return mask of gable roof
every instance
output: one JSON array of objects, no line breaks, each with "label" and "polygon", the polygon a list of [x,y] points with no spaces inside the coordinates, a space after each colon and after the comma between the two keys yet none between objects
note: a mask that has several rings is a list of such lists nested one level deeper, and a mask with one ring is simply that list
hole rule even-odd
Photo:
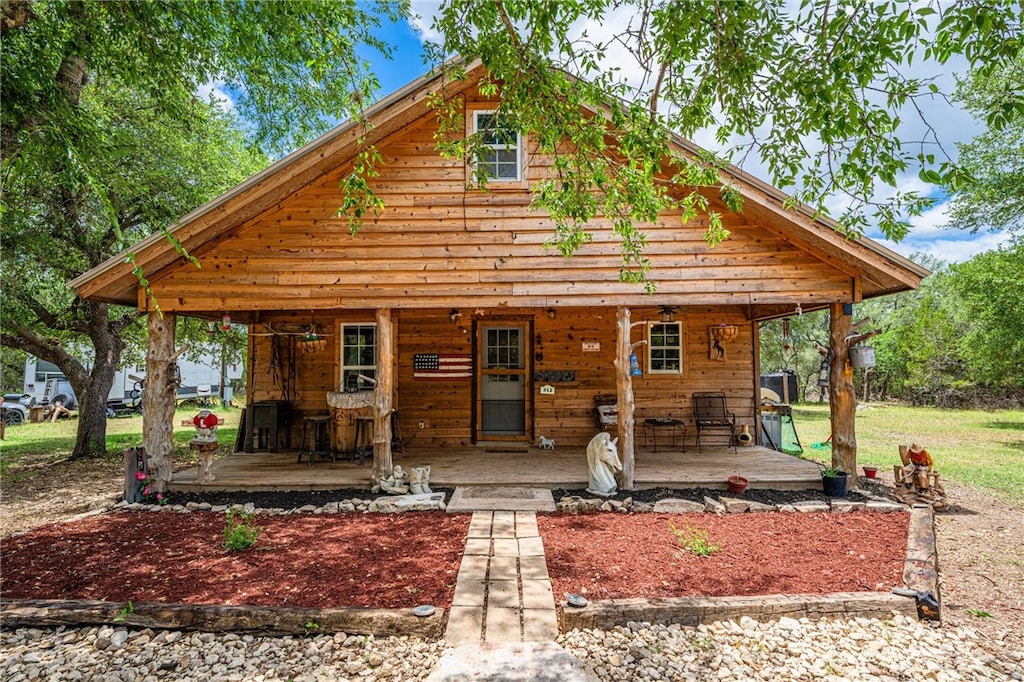
[{"label": "gable roof", "polygon": [[[364,114],[373,127],[367,129],[359,121],[349,121],[340,125],[268,167],[260,173],[186,215],[170,226],[169,231],[189,253],[207,250],[242,225],[276,206],[333,170],[351,161],[358,151],[361,136],[379,146],[427,113],[427,97],[444,85],[447,97],[473,88],[484,67],[478,62],[468,67],[471,77],[458,83],[444,82],[439,71],[425,75],[371,106]],[[864,236],[852,240],[839,233],[834,221],[817,215],[808,206],[786,207],[788,197],[781,191],[731,165],[720,173],[744,198],[744,216],[758,221],[759,226],[857,281],[855,298],[876,296],[914,288],[929,271]],[[151,281],[168,271],[181,267],[191,267],[162,233],[156,233],[70,282],[79,295],[90,300],[134,306],[140,302],[139,283],[127,258],[130,253]],[[686,154],[698,154],[698,147],[675,135],[671,141]]]}]

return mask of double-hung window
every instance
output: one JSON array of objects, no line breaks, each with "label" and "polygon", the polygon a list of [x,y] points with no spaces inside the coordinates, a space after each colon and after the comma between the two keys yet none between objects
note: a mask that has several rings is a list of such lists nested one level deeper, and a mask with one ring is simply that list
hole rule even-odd
[{"label": "double-hung window", "polygon": [[648,329],[648,346],[649,350],[648,359],[648,371],[653,374],[660,373],[682,373],[682,335],[680,322],[651,322]]},{"label": "double-hung window", "polygon": [[367,390],[372,390],[376,376],[376,324],[346,324],[342,326],[341,341],[341,358],[342,362],[341,387],[344,391]]},{"label": "double-hung window", "polygon": [[474,132],[480,133],[481,147],[477,156],[478,169],[486,175],[489,181],[517,181],[521,179],[521,133],[511,126],[503,116],[494,111],[475,111],[474,116]]}]

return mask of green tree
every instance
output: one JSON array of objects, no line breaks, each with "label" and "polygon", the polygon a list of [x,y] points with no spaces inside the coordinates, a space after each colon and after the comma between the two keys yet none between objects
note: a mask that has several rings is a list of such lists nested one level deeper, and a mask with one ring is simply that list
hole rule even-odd
[{"label": "green tree", "polygon": [[987,130],[970,141],[959,145],[959,162],[967,177],[959,192],[953,196],[950,211],[950,221],[953,226],[973,231],[1007,229],[1019,233],[1024,232],[1024,113],[1020,112],[1020,102],[1024,100],[1024,57],[1019,57],[996,65],[990,71],[976,73],[958,85],[956,96],[975,117],[985,120],[988,126]]},{"label": "green tree", "polygon": [[1024,235],[1020,235],[1008,246],[980,254],[968,261],[951,267],[949,284],[957,299],[957,348],[968,377],[973,381],[995,387],[1024,387],[1024,370],[1020,361],[1024,356]]},{"label": "green tree", "polygon": [[[677,151],[666,144],[665,129],[689,138],[710,129],[740,163],[751,153],[766,163],[773,183],[824,213],[827,200],[841,197],[848,208],[838,218],[843,229],[856,234],[873,224],[897,241],[907,233],[907,217],[922,212],[932,201],[920,193],[895,191],[880,201],[878,182],[896,188],[901,174],[918,172],[923,180],[958,188],[961,175],[945,156],[933,130],[922,140],[900,140],[900,123],[905,117],[922,115],[931,98],[942,97],[932,78],[911,76],[911,67],[927,61],[937,72],[957,56],[982,73],[1020,53],[1021,4],[1014,0],[983,2],[804,2],[793,11],[780,2],[722,2],[575,0],[446,0],[434,27],[445,37],[435,54],[480,58],[491,74],[482,89],[500,96],[500,112],[521,129],[532,131],[542,149],[555,155],[554,179],[534,186],[536,202],[550,212],[557,225],[553,243],[569,254],[588,239],[586,224],[600,209],[612,217],[623,244],[623,279],[643,279],[643,234],[635,225],[668,208],[711,210],[707,239],[712,245],[727,236],[708,190],[670,194],[664,174],[689,186],[718,186],[720,200],[731,209],[739,204],[735,191],[718,177],[719,160],[693,150]],[[441,136],[449,153],[473,157],[478,140],[451,140],[447,134],[462,126],[458,100],[441,95],[433,102],[443,122]],[[613,26],[612,35],[601,38],[590,35],[597,26]],[[1017,98],[1009,105],[1024,112],[1024,101]],[[454,79],[462,75],[456,65],[449,72]]]},{"label": "green tree", "polygon": [[164,229],[168,222],[265,166],[267,159],[249,148],[234,119],[211,105],[195,101],[187,118],[169,117],[146,95],[98,81],[83,92],[77,109],[88,126],[78,131],[75,146],[65,146],[61,157],[53,154],[63,143],[45,134],[36,135],[5,167],[4,247],[2,255],[5,284],[0,340],[5,347],[19,349],[56,364],[71,382],[81,405],[74,457],[105,453],[105,401],[126,345],[134,339],[137,346],[143,345],[137,310],[80,300],[65,285],[66,281],[95,266],[153,232]]},{"label": "green tree", "polygon": [[[105,452],[104,401],[136,313],[99,303],[76,301],[63,284],[182,215],[265,166],[265,160],[249,152],[235,125],[195,98],[196,89],[217,79],[240,93],[237,106],[250,125],[250,139],[272,153],[289,149],[326,129],[336,119],[356,115],[373,96],[378,84],[356,52],[363,46],[389,51],[372,33],[382,17],[399,18],[408,10],[405,0],[373,3],[316,1],[268,2],[37,0],[13,0],[0,6],[0,33],[3,39],[0,88],[0,157],[2,161],[5,289],[1,344],[33,353],[62,367],[83,405],[73,457]],[[92,369],[87,371],[71,349],[91,345]]]}]

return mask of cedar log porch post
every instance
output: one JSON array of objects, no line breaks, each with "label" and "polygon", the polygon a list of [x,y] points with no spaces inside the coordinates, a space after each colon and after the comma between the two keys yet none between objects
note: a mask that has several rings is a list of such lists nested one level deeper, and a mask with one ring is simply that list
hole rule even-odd
[{"label": "cedar log porch post", "polygon": [[617,349],[615,362],[616,376],[618,447],[622,465],[620,477],[620,487],[625,490],[632,490],[634,486],[634,467],[635,463],[634,452],[634,400],[630,370],[631,337],[631,312],[628,307],[620,306],[617,310]]},{"label": "cedar log porch post", "polygon": [[149,463],[155,475],[155,492],[164,492],[172,476],[173,426],[177,390],[169,382],[169,369],[175,358],[175,338],[176,314],[150,311],[147,317],[148,335],[145,387],[142,395],[143,417],[143,443]]},{"label": "cedar log porch post", "polygon": [[844,311],[844,303],[832,303],[830,307],[830,348],[833,358],[829,376],[829,395],[832,439],[832,467],[844,471],[850,476],[856,476],[857,456],[856,447],[855,424],[856,399],[853,378],[853,368],[849,360],[849,353],[851,329],[851,316]]},{"label": "cedar log porch post", "polygon": [[391,444],[392,436],[391,425],[393,374],[393,334],[391,313],[390,309],[376,309],[377,337],[377,352],[376,383],[374,387],[374,415],[373,465],[372,480],[375,485],[390,477],[393,471]]}]

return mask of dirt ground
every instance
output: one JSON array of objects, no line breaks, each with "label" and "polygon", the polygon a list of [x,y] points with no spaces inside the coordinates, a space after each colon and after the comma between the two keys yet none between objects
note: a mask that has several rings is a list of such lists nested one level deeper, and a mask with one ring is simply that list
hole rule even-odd
[{"label": "dirt ground", "polygon": [[[947,480],[946,487],[951,508],[936,516],[944,624],[971,626],[980,633],[982,646],[1013,651],[1024,651],[1024,541],[1024,508],[1008,503],[990,495]],[[123,484],[120,461],[28,463],[28,468],[9,469],[0,483],[0,537],[5,539],[16,533],[49,523],[66,520],[120,494]]]}]

